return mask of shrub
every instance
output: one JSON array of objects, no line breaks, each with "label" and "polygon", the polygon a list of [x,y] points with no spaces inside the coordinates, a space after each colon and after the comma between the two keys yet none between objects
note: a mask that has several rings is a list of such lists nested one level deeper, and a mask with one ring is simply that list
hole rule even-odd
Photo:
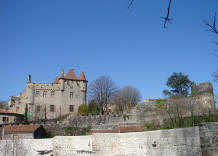
[{"label": "shrub", "polygon": [[73,127],[66,127],[62,129],[65,131],[65,135],[71,134],[69,135],[74,136],[88,135],[89,132],[91,128],[90,126],[89,126],[85,128]]},{"label": "shrub", "polygon": [[85,104],[81,104],[83,105],[80,105],[78,110],[78,114],[83,116],[88,115],[88,108]]},{"label": "shrub", "polygon": [[88,114],[90,115],[94,115],[99,114],[100,110],[100,109],[96,103],[92,100],[88,105]]},{"label": "shrub", "polygon": [[155,107],[158,109],[163,109],[165,105],[167,100],[165,99],[157,99],[155,102]]}]

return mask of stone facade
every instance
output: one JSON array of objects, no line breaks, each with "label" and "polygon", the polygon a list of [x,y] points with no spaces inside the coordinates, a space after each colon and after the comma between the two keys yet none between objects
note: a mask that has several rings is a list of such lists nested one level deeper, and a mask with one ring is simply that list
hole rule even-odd
[{"label": "stone facade", "polygon": [[18,123],[22,122],[23,120],[23,114],[20,114],[11,112],[4,109],[0,109],[0,126],[5,124]]},{"label": "stone facade", "polygon": [[77,77],[71,68],[70,71],[65,75],[63,69],[60,77],[56,77],[55,82],[47,84],[35,83],[31,82],[31,76],[29,76],[28,81],[26,87],[23,92],[19,95],[14,97],[14,96],[11,97],[8,103],[10,110],[17,113],[24,114],[26,105],[28,108],[28,112],[29,120],[46,119],[50,119],[69,114],[77,115],[78,107],[82,104],[86,104],[87,81],[83,72],[81,72],[80,77]]},{"label": "stone facade", "polygon": [[[198,126],[189,128],[185,128],[165,130],[160,130],[147,132],[121,133],[103,133],[95,134],[87,136],[57,136],[52,139],[28,139],[18,140],[18,144],[16,146],[13,146],[16,142],[8,140],[4,140],[0,141],[0,153],[8,153],[8,156],[12,156],[13,155],[12,151],[17,151],[16,147],[19,147],[18,150],[20,149],[28,155],[34,156],[38,156],[42,153],[47,153],[47,155],[62,156],[69,156],[67,155],[76,156],[161,156],[216,156],[218,152],[217,131],[217,127],[218,123],[203,123],[200,127]],[[206,151],[210,152],[205,154],[205,150]],[[20,142],[23,144],[19,144]],[[13,147],[15,148],[8,148]]]}]

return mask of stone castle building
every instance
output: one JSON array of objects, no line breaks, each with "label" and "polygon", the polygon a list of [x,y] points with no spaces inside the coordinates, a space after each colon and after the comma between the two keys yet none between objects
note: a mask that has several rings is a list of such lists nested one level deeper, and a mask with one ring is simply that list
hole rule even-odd
[{"label": "stone castle building", "polygon": [[82,71],[79,77],[76,76],[73,69],[70,69],[68,73],[64,75],[64,70],[62,70],[60,78],[57,76],[54,82],[47,84],[35,83],[31,82],[31,75],[29,75],[28,80],[26,87],[23,92],[22,92],[17,96],[11,96],[10,101],[9,99],[8,105],[10,110],[17,113],[24,114],[26,106],[28,109],[28,114],[29,120],[45,119],[51,119],[59,117],[64,115],[71,114],[76,115],[78,111],[78,107],[82,104],[86,104],[87,82],[86,77]]}]

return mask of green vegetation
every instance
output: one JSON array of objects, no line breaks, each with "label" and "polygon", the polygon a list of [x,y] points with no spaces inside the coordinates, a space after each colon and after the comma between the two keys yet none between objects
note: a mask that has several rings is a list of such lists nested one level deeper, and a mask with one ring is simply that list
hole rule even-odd
[{"label": "green vegetation", "polygon": [[88,134],[91,129],[90,125],[89,127],[85,128],[71,127],[65,127],[64,130],[66,135],[76,136],[87,135],[88,135]]},{"label": "green vegetation", "polygon": [[163,124],[159,124],[158,122],[154,121],[152,122],[154,123],[145,123],[143,129],[146,131],[157,130],[170,129],[179,128],[183,128],[197,126],[201,123],[206,122],[218,122],[218,115],[202,115],[200,116],[184,117],[183,119],[179,118],[175,118],[172,120],[164,120]]},{"label": "green vegetation", "polygon": [[68,114],[64,115],[58,117],[54,119],[57,123],[57,121],[62,121],[68,117],[70,115]]},{"label": "green vegetation", "polygon": [[192,97],[198,96],[197,95],[197,93],[193,90],[192,89],[191,96]]},{"label": "green vegetation", "polygon": [[166,85],[171,88],[170,92],[169,90],[165,90],[163,91],[164,95],[171,96],[171,95],[184,96],[188,96],[189,92],[189,90],[191,86],[193,83],[193,82],[189,80],[188,75],[183,75],[183,73],[179,72],[180,73],[176,73],[174,72],[168,79]]},{"label": "green vegetation", "polygon": [[89,102],[88,107],[88,115],[96,115],[100,113],[100,107],[98,107],[98,106],[95,102],[94,100],[93,100]]},{"label": "green vegetation", "polygon": [[23,123],[26,124],[28,124],[28,108],[27,103],[25,107],[24,121]]},{"label": "green vegetation", "polygon": [[6,109],[7,107],[7,103],[5,101],[1,101],[0,99],[0,109]]},{"label": "green vegetation", "polygon": [[53,138],[55,135],[51,133],[53,132],[49,131],[51,130],[45,129],[45,133],[44,138]]},{"label": "green vegetation", "polygon": [[85,104],[81,104],[83,105],[80,105],[78,110],[78,114],[83,116],[88,115],[88,108]]},{"label": "green vegetation", "polygon": [[88,105],[87,107],[85,104],[80,105],[78,110],[78,114],[83,116],[90,115],[96,115],[100,113],[100,109],[94,101],[91,101]]},{"label": "green vegetation", "polygon": [[165,99],[157,99],[155,102],[155,107],[158,109],[163,109],[165,105],[167,100]]},{"label": "green vegetation", "polygon": [[129,116],[127,114],[123,114],[123,118],[125,122],[126,121],[129,120]]}]

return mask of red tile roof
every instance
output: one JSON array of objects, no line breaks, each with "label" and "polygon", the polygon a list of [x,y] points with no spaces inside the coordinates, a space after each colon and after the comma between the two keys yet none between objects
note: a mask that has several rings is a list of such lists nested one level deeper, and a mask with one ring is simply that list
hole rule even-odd
[{"label": "red tile roof", "polygon": [[54,84],[58,84],[59,82],[59,77],[57,75],[55,80],[54,83]]},{"label": "red tile roof", "polygon": [[77,79],[77,78],[73,70],[74,69],[70,69],[68,73],[66,74],[65,78],[68,79],[73,79],[71,80]]},{"label": "red tile roof", "polygon": [[8,133],[13,133],[24,132],[31,133],[33,132],[40,127],[40,124],[36,124],[32,125],[12,125],[4,126],[5,133],[10,134]]},{"label": "red tile roof", "polygon": [[86,80],[86,78],[84,72],[81,72],[79,79],[82,80]]},{"label": "red tile roof", "polygon": [[141,132],[144,130],[140,127],[142,126],[121,126],[123,127],[119,127],[119,131],[120,133],[133,132]]}]

